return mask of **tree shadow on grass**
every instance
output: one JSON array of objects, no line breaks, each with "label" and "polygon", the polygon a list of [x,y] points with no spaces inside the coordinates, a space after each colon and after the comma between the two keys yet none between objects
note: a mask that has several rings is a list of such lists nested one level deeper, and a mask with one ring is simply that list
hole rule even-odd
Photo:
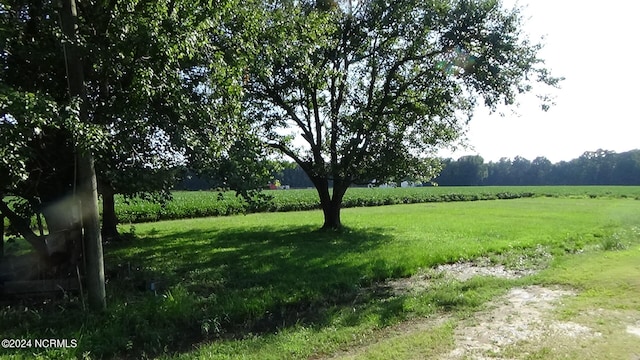
[{"label": "tree shadow on grass", "polygon": [[[140,234],[127,243],[108,245],[105,250],[105,265],[109,280],[107,284],[108,310],[104,313],[84,313],[76,300],[75,305],[50,303],[47,311],[31,309],[0,310],[3,320],[0,324],[0,333],[8,337],[20,338],[27,334],[37,337],[81,338],[76,349],[71,349],[60,357],[78,357],[88,352],[99,358],[139,358],[193,351],[195,345],[210,341],[243,339],[301,325],[318,329],[337,324],[355,327],[374,318],[380,328],[394,323],[405,317],[406,296],[399,296],[375,284],[380,281],[409,274],[400,260],[388,260],[386,244],[394,240],[383,228],[349,229],[336,233],[319,231],[309,226],[287,227],[211,228],[207,226],[188,230],[151,230]],[[445,304],[455,291],[436,291],[428,302]]]},{"label": "tree shadow on grass", "polygon": [[[183,315],[191,325],[177,331],[186,338],[176,339],[175,346],[189,348],[193,343],[217,338],[238,339],[253,334],[271,333],[293,325],[324,326],[329,321],[330,313],[336,307],[372,300],[359,296],[359,289],[372,283],[403,274],[402,264],[387,264],[376,252],[392,238],[382,229],[345,229],[339,232],[324,232],[310,226],[289,227],[270,227],[207,229],[195,229],[163,233],[153,230],[140,236],[128,245],[117,245],[106,251],[107,274],[111,277],[106,292],[116,295],[109,301],[122,303],[130,293],[143,288],[149,290],[149,283],[163,284],[162,289],[170,292],[177,287],[185,288],[197,310]],[[137,271],[140,276],[130,276]],[[377,296],[389,296],[378,292]]]},{"label": "tree shadow on grass", "polygon": [[295,284],[305,289],[336,281],[347,280],[352,283],[362,275],[363,267],[370,270],[383,265],[374,258],[364,258],[361,254],[370,253],[391,239],[381,229],[365,230],[347,230],[337,233],[328,233],[317,231],[310,227],[298,227],[284,230],[264,228],[252,229],[192,230],[142,238],[119,249],[115,256],[107,255],[107,261],[125,263],[149,269],[171,282],[192,278],[197,281],[199,273],[214,269],[223,269],[219,273],[224,276],[225,288],[244,288],[266,284],[277,285],[285,283],[289,289]]}]

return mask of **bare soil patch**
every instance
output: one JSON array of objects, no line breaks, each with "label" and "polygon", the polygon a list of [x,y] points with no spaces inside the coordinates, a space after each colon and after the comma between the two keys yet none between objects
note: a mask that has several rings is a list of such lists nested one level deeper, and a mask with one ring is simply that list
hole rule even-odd
[{"label": "bare soil patch", "polygon": [[455,331],[456,348],[441,358],[446,360],[461,359],[506,359],[500,355],[504,348],[522,341],[537,343],[552,338],[583,339],[602,335],[585,326],[572,322],[566,322],[555,320],[550,316],[553,309],[561,302],[563,298],[576,295],[571,291],[558,288],[549,288],[538,286],[531,286],[523,288],[514,288],[504,296],[493,302],[493,308],[478,314],[473,318],[462,323]]},{"label": "bare soil patch", "polygon": [[477,276],[490,276],[508,279],[514,279],[533,274],[537,271],[530,269],[510,269],[500,264],[491,264],[486,261],[476,261],[472,262],[459,262],[451,264],[440,265],[435,268],[417,274],[408,278],[392,279],[377,286],[391,290],[393,294],[400,295],[415,292],[420,292],[426,290],[433,285],[436,280],[441,278],[465,281]]},{"label": "bare soil patch", "polygon": [[529,269],[525,270],[521,269],[509,269],[504,266],[499,264],[489,265],[483,265],[473,262],[457,262],[459,263],[439,265],[436,269],[437,272],[444,272],[445,276],[449,276],[461,281],[465,281],[476,276],[491,276],[500,278],[513,279],[519,278],[525,276],[534,274],[537,270]]},{"label": "bare soil patch", "polygon": [[628,325],[626,329],[627,333],[640,337],[640,322],[636,323],[638,324],[632,325]]},{"label": "bare soil patch", "polygon": [[[444,360],[471,359],[508,359],[512,356],[502,353],[505,349],[520,342],[542,343],[547,339],[587,339],[591,337],[601,337],[600,333],[578,323],[554,320],[551,312],[567,297],[575,296],[574,292],[566,289],[537,286],[528,287],[511,289],[507,294],[493,301],[488,309],[460,322],[454,332],[454,349],[440,357]],[[441,265],[436,268],[405,279],[395,279],[378,285],[396,295],[424,291],[435,284],[438,279],[453,279],[464,281],[476,276],[492,276],[511,279],[533,274],[535,270],[512,270],[500,265],[487,265],[476,262],[461,262],[453,264]],[[368,348],[379,340],[402,336],[408,333],[427,331],[441,325],[450,318],[445,317],[438,319],[431,318],[400,324],[383,330],[369,343],[356,346],[348,350],[338,352],[327,359],[357,358],[366,354]],[[626,328],[628,332],[640,336],[640,324]]]}]

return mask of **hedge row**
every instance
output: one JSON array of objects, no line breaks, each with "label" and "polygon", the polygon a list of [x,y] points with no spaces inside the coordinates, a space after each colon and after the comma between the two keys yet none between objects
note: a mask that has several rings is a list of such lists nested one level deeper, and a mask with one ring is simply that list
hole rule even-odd
[{"label": "hedge row", "polygon": [[[126,202],[119,198],[116,205],[116,212],[120,223],[133,223],[213,216],[224,216],[247,213],[301,211],[319,209],[320,205],[317,195],[313,190],[270,191],[271,199],[259,204],[248,204],[231,192],[222,193],[214,192],[176,192],[172,201],[162,204],[139,200]],[[424,190],[386,189],[354,189],[348,192],[343,201],[343,208],[377,206],[403,204],[439,202],[470,201],[525,198],[534,196],[534,192],[524,192],[468,193],[434,193]]]}]

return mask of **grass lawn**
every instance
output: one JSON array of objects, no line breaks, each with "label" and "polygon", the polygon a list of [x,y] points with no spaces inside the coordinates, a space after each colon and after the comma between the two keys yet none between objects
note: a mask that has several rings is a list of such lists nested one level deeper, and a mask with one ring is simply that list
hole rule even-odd
[{"label": "grass lawn", "polygon": [[[579,254],[556,261],[553,267],[541,274],[540,278],[543,283],[564,285],[578,290],[578,296],[567,299],[557,311],[557,318],[575,322],[595,330],[598,335],[585,341],[581,339],[569,344],[556,344],[552,341],[544,346],[533,349],[527,348],[526,344],[515,350],[520,353],[526,351],[531,352],[533,358],[550,359],[636,359],[640,354],[640,338],[627,330],[630,326],[640,329],[640,252],[640,226],[632,230],[636,242],[626,250]],[[537,353],[541,357],[535,357]]]},{"label": "grass lawn", "polygon": [[[616,267],[639,262],[640,201],[626,198],[537,198],[497,201],[436,203],[343,209],[344,231],[338,233],[316,232],[323,219],[320,211],[257,214],[139,224],[121,229],[136,234],[132,242],[105,247],[105,258],[109,309],[103,314],[83,313],[78,299],[72,296],[52,302],[0,308],[0,333],[6,338],[78,338],[78,348],[35,351],[44,357],[137,358],[162,356],[167,358],[258,359],[304,358],[328,353],[376,338],[380,330],[402,321],[431,316],[465,317],[513,286],[527,282],[560,283],[582,289],[592,297],[579,297],[563,316],[577,316],[583,309],[607,304],[628,309],[638,305],[631,295],[640,291],[638,282],[606,282],[603,272],[589,268],[590,262],[611,270],[610,276],[623,278],[639,270]],[[514,268],[539,265],[539,254],[554,254],[553,270],[526,280],[507,280],[483,277],[464,282],[448,282],[421,294],[397,295],[382,291],[362,291],[384,279],[406,277],[439,264],[485,256]],[[399,357],[420,344],[429,344],[428,351],[436,354],[450,347],[452,323],[448,321],[431,334],[417,334],[400,344],[389,344],[385,349]],[[30,358],[34,351],[0,350],[17,358]],[[602,249],[629,249],[615,253]],[[626,291],[619,300],[619,289]]]}]

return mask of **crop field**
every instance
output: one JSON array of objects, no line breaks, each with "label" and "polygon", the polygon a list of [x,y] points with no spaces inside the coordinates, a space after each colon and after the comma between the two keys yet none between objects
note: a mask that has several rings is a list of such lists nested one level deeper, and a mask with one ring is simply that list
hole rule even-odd
[{"label": "crop field", "polygon": [[[253,206],[246,203],[233,192],[199,191],[191,192],[174,192],[172,201],[162,204],[139,200],[124,201],[121,197],[117,198],[116,213],[121,223],[135,223],[152,221],[228,215],[257,212],[276,212],[310,210],[319,208],[318,196],[314,189],[293,189],[264,191],[272,199],[265,203]],[[503,187],[427,187],[405,188],[352,188],[347,191],[343,204],[344,208],[356,207],[416,203],[510,199],[535,196],[583,198],[587,197],[640,198],[640,186],[505,186]]]},{"label": "crop field", "polygon": [[[416,352],[437,358],[453,348],[453,329],[462,321],[514,287],[536,284],[569,286],[585,293],[569,304],[563,317],[584,321],[579,315],[597,309],[621,311],[640,320],[637,298],[640,274],[640,203],[637,188],[600,188],[551,190],[547,196],[534,188],[522,188],[522,192],[534,192],[534,196],[502,201],[455,201],[352,208],[343,210],[343,232],[318,232],[323,217],[320,210],[213,217],[123,225],[121,231],[131,231],[131,240],[105,246],[108,304],[106,313],[84,313],[80,300],[74,294],[63,294],[57,300],[0,307],[0,333],[6,338],[56,338],[79,339],[77,348],[53,349],[0,349],[0,358],[4,353],[21,360],[35,355],[45,358],[121,358],[286,359],[331,358],[331,354],[376,341],[386,329],[421,319],[450,319],[435,329],[360,358],[409,358]],[[479,261],[518,270],[543,271],[520,279],[503,279],[483,275],[467,281],[442,280],[431,272],[437,265]],[[553,352],[557,358],[586,358],[602,353],[625,358],[640,350],[614,327],[600,329],[604,339],[619,338],[617,343],[594,342],[584,348]],[[385,283],[405,279],[418,274],[432,274],[433,284],[419,292],[393,292]],[[381,194],[383,190],[402,192],[406,189],[354,189],[353,193]],[[477,195],[478,188],[455,188],[457,194]],[[487,194],[515,193],[513,189],[500,188],[495,191]],[[447,193],[447,188],[409,190]],[[276,194],[301,194],[305,192],[282,191]],[[594,326],[606,326],[599,319]],[[610,351],[609,345],[621,345]]]}]

